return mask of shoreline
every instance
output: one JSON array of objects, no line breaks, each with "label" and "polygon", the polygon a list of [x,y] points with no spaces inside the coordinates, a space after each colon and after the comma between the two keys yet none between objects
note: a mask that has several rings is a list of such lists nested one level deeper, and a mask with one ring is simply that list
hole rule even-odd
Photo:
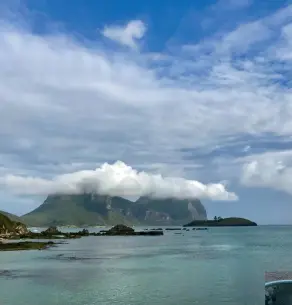
[{"label": "shoreline", "polygon": [[54,241],[42,242],[26,241],[16,242],[12,242],[8,240],[5,240],[5,242],[0,242],[0,252],[3,251],[15,251],[34,250],[45,250],[56,245],[58,243],[52,242]]},{"label": "shoreline", "polygon": [[[94,236],[159,236],[164,235],[162,230],[140,231],[136,231],[132,228],[128,227],[124,225],[117,225],[108,230],[102,230],[97,233],[91,233],[86,229],[76,232],[62,232],[57,229],[57,227],[50,227],[46,230],[38,233],[34,232],[28,231],[22,234],[14,234],[12,235],[8,234],[0,236],[0,251],[8,251],[31,250],[43,250],[53,246],[60,243],[53,242],[52,240],[61,239],[78,239],[83,237]],[[41,240],[50,240],[48,241],[39,241]],[[31,241],[36,240],[38,241]]]}]

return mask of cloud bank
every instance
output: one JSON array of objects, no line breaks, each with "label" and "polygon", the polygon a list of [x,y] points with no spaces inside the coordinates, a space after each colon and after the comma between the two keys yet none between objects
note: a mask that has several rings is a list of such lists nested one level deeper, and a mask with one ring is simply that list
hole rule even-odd
[{"label": "cloud bank", "polygon": [[50,180],[36,177],[25,177],[10,175],[0,178],[0,185],[5,188],[17,194],[42,195],[55,194],[81,194],[85,192],[114,196],[132,197],[149,196],[155,198],[178,198],[182,199],[199,198],[205,198],[215,200],[233,201],[238,199],[235,193],[226,191],[224,184],[209,184],[205,185],[197,181],[173,177],[163,177],[159,175],[150,174],[143,171],[139,172],[121,161],[112,164],[106,163],[94,170],[87,170],[74,172],[74,173],[59,175]]}]

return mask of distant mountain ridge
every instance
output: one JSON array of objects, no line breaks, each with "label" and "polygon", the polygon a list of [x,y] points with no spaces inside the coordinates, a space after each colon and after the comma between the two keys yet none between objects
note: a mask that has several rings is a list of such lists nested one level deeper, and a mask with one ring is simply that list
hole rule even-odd
[{"label": "distant mountain ridge", "polygon": [[22,221],[31,226],[69,225],[75,225],[79,226],[88,225],[114,225],[118,224],[133,225],[182,225],[193,220],[203,220],[207,219],[207,214],[205,208],[199,200],[181,200],[172,198],[166,199],[154,199],[145,197],[141,197],[135,202],[119,197],[104,196],[93,194],[82,194],[80,195],[52,195],[48,196],[44,203],[34,210],[27,214],[21,217]]}]

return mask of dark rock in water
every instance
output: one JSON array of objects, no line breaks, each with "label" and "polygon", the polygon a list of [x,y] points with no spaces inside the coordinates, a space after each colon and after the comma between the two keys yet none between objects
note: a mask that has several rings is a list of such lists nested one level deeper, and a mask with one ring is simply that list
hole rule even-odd
[{"label": "dark rock in water", "polygon": [[78,234],[84,236],[88,236],[90,234],[89,231],[90,230],[84,229],[83,230],[78,232]]},{"label": "dark rock in water", "polygon": [[10,277],[14,274],[9,270],[0,270],[0,277],[2,276],[5,277],[3,276],[8,277],[10,276]]},{"label": "dark rock in water", "polygon": [[161,230],[154,230],[135,232],[135,230],[133,228],[125,226],[125,225],[120,224],[113,227],[109,230],[102,233],[99,235],[108,236],[154,236],[163,235],[163,231]]},{"label": "dark rock in water", "polygon": [[50,235],[60,235],[63,233],[61,232],[56,228],[58,227],[52,226],[50,227],[46,230],[42,232],[43,234]]},{"label": "dark rock in water", "polygon": [[148,236],[158,236],[163,235],[163,231],[161,230],[153,230],[155,231],[151,230],[153,231],[147,231],[135,232],[135,235]]},{"label": "dark rock in water", "polygon": [[136,232],[135,231],[134,229],[122,224],[118,224],[120,225],[117,225],[113,227],[109,230],[108,229],[107,234],[126,235],[132,234]]},{"label": "dark rock in water", "polygon": [[170,230],[181,230],[183,228],[166,228],[165,230],[169,231]]}]

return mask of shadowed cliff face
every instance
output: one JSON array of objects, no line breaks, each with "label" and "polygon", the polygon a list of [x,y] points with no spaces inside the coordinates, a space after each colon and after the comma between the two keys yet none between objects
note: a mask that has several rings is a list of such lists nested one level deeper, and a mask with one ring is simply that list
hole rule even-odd
[{"label": "shadowed cliff face", "polygon": [[61,225],[114,225],[118,223],[131,224],[156,225],[156,224],[165,225],[175,224],[176,225],[184,224],[195,219],[207,219],[206,210],[199,200],[182,200],[170,198],[168,199],[154,199],[145,197],[141,197],[135,202],[119,197],[102,196],[94,194],[83,194],[81,195],[60,195],[48,196],[44,203],[36,209],[22,217],[23,221],[28,224],[34,226]]}]

